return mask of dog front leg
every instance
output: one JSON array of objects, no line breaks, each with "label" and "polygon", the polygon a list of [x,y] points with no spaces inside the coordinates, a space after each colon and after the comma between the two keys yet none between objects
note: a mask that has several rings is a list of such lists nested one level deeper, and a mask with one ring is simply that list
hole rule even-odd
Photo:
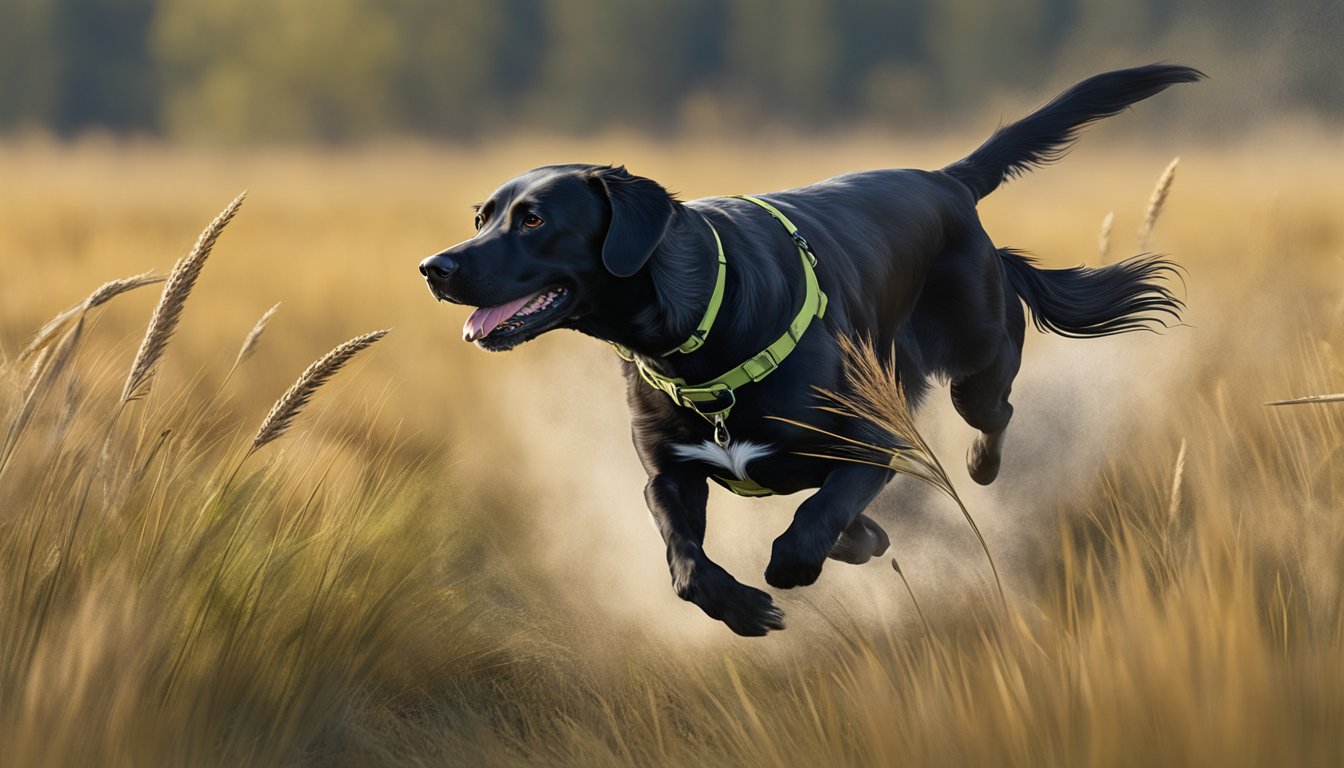
[{"label": "dog front leg", "polygon": [[856,464],[838,467],[828,475],[817,492],[798,507],[790,526],[773,543],[771,559],[765,573],[766,582],[779,589],[810,585],[818,578],[827,557],[842,534],[878,494],[893,474],[887,469]]},{"label": "dog front leg", "polygon": [[706,478],[686,473],[661,473],[650,478],[645,491],[645,498],[666,544],[668,562],[674,589],[681,598],[697,605],[710,617],[721,621],[740,636],[760,636],[783,627],[783,615],[767,593],[742,584],[703,552],[708,491]]}]

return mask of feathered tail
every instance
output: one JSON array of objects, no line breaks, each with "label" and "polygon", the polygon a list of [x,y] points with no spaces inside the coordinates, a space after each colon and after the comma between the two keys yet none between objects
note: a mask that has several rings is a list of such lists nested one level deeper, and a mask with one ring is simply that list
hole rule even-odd
[{"label": "feathered tail", "polygon": [[1016,122],[998,129],[986,142],[966,157],[944,168],[944,172],[958,179],[971,189],[977,200],[989,195],[1003,182],[1038,166],[1056,161],[1066,153],[1083,127],[1097,120],[1114,115],[1132,104],[1155,95],[1173,84],[1197,81],[1205,77],[1199,70],[1184,66],[1155,64],[1100,74],[1078,83],[1035,112]]}]

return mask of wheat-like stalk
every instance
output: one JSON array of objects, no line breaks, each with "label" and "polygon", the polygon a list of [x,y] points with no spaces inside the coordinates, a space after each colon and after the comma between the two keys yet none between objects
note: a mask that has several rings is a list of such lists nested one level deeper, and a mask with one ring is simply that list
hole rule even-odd
[{"label": "wheat-like stalk", "polygon": [[1144,219],[1139,231],[1139,244],[1140,250],[1147,250],[1153,230],[1166,202],[1180,158],[1177,156],[1169,163],[1160,176],[1150,197]]},{"label": "wheat-like stalk", "polygon": [[36,401],[36,396],[42,376],[48,370],[47,364],[51,356],[51,346],[43,347],[32,365],[23,387],[23,397],[0,445],[0,476],[4,473],[17,440],[26,425]]},{"label": "wheat-like stalk", "polygon": [[280,304],[276,304],[264,312],[244,340],[234,363],[235,368],[250,357],[254,351],[269,322],[277,311]]},{"label": "wheat-like stalk", "polygon": [[873,451],[872,456],[885,456],[884,465],[900,473],[915,476],[955,499],[957,494],[927,443],[915,425],[904,390],[900,384],[894,367],[882,364],[869,344],[860,345],[841,335],[839,342],[845,361],[845,375],[850,392],[838,392],[822,389],[816,390],[826,404],[818,407],[823,411],[869,421],[893,438],[895,446],[888,448],[876,446],[839,435],[835,435],[802,423],[796,425],[837,438],[854,446]]},{"label": "wheat-like stalk", "polygon": [[51,351],[51,346],[45,346],[41,350],[31,367],[23,389],[25,394],[30,393],[35,387],[39,376],[45,368],[46,364],[50,357]]},{"label": "wheat-like stalk", "polygon": [[1114,221],[1114,211],[1107,213],[1103,219],[1100,228],[1098,246],[1100,263],[1104,265],[1108,262],[1111,242],[1111,234]]},{"label": "wheat-like stalk", "polygon": [[870,343],[858,344],[844,335],[837,337],[845,360],[845,375],[848,391],[815,390],[827,405],[818,406],[822,411],[867,421],[888,434],[895,444],[891,447],[881,446],[827,431],[804,422],[776,417],[770,418],[834,438],[861,451],[863,456],[843,455],[799,454],[816,458],[825,458],[881,466],[900,474],[911,475],[936,488],[956,503],[977,539],[989,563],[1001,603],[1006,611],[1006,598],[994,559],[979,528],[938,459],[915,425],[912,412],[894,364],[895,355],[891,355],[892,363],[883,365]]},{"label": "wheat-like stalk", "polygon": [[151,272],[146,272],[138,275],[106,282],[90,294],[83,305],[83,309],[93,309],[128,291],[153,284],[164,282],[165,277]]},{"label": "wheat-like stalk", "polygon": [[1344,402],[1344,393],[1337,394],[1317,395],[1292,399],[1272,401],[1265,404],[1271,406],[1294,405],[1320,403]]},{"label": "wheat-like stalk", "polygon": [[71,319],[77,315],[102,305],[119,295],[135,289],[164,281],[164,277],[147,272],[134,276],[110,281],[105,283],[94,291],[83,301],[67,309],[51,319],[39,329],[27,346],[18,355],[16,359],[21,363],[49,344]]},{"label": "wheat-like stalk", "polygon": [[51,342],[70,320],[86,308],[87,300],[63,311],[51,319],[40,328],[26,347],[17,354],[16,361],[23,362],[38,352],[48,347]]},{"label": "wheat-like stalk", "polygon": [[257,321],[242,343],[234,362],[215,390],[197,409],[191,421],[198,422],[204,414],[209,412],[241,364],[251,356],[268,324],[280,305],[279,302],[265,312]]},{"label": "wheat-like stalk", "polygon": [[221,233],[236,214],[246,195],[245,191],[234,199],[202,232],[192,250],[175,264],[167,279],[159,302],[155,309],[124,386],[121,398],[122,404],[143,396],[180,318],[183,307],[202,269]]},{"label": "wheat-like stalk", "polygon": [[911,587],[907,578],[895,557],[891,558],[891,566],[903,583],[921,622],[924,626],[927,635],[932,635],[932,629]]},{"label": "wheat-like stalk", "polygon": [[1169,498],[1168,517],[1169,521],[1174,521],[1177,517],[1182,506],[1183,490],[1183,476],[1185,472],[1187,444],[1186,440],[1182,439],[1175,465],[1172,484]]},{"label": "wheat-like stalk", "polygon": [[51,386],[72,362],[84,329],[84,318],[80,317],[71,330],[64,335],[54,351],[49,354],[47,349],[43,349],[31,370],[24,399],[10,424],[0,448],[0,475],[6,469],[15,448],[45,390]]},{"label": "wheat-like stalk", "polygon": [[315,393],[354,356],[386,335],[390,329],[383,329],[356,337],[336,347],[305,369],[294,384],[278,399],[263,421],[248,451],[249,455],[283,435]]}]

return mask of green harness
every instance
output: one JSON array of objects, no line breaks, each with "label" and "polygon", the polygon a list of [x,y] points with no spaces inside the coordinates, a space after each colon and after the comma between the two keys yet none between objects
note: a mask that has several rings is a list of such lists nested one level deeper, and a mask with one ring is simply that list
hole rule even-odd
[{"label": "green harness", "polygon": [[[819,287],[815,272],[816,258],[811,246],[784,214],[771,204],[755,197],[740,195],[736,196],[762,207],[784,226],[797,247],[802,260],[805,279],[805,294],[802,305],[784,334],[763,350],[736,367],[709,381],[693,385],[680,378],[667,376],[653,369],[644,359],[621,345],[612,344],[623,359],[634,364],[645,382],[668,395],[677,404],[695,411],[713,425],[715,443],[725,448],[731,440],[726,422],[736,401],[735,390],[749,383],[760,381],[777,369],[793,350],[814,319],[823,317],[828,300]],[[688,354],[703,346],[723,301],[727,262],[722,242],[716,230],[710,225],[717,247],[717,272],[714,289],[704,316],[696,329],[685,342],[661,356],[666,357],[676,353]],[[717,476],[713,478],[738,495],[749,496],[770,495],[774,492],[751,481]]]}]

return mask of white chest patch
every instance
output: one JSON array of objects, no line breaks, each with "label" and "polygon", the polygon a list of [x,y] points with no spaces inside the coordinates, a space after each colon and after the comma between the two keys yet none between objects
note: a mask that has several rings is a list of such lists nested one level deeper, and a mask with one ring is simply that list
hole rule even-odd
[{"label": "white chest patch", "polygon": [[754,460],[768,456],[772,451],[771,445],[747,441],[733,441],[726,448],[707,440],[699,444],[680,444],[671,446],[673,453],[682,460],[698,460],[721,468],[732,474],[737,480],[747,480],[747,465]]}]

